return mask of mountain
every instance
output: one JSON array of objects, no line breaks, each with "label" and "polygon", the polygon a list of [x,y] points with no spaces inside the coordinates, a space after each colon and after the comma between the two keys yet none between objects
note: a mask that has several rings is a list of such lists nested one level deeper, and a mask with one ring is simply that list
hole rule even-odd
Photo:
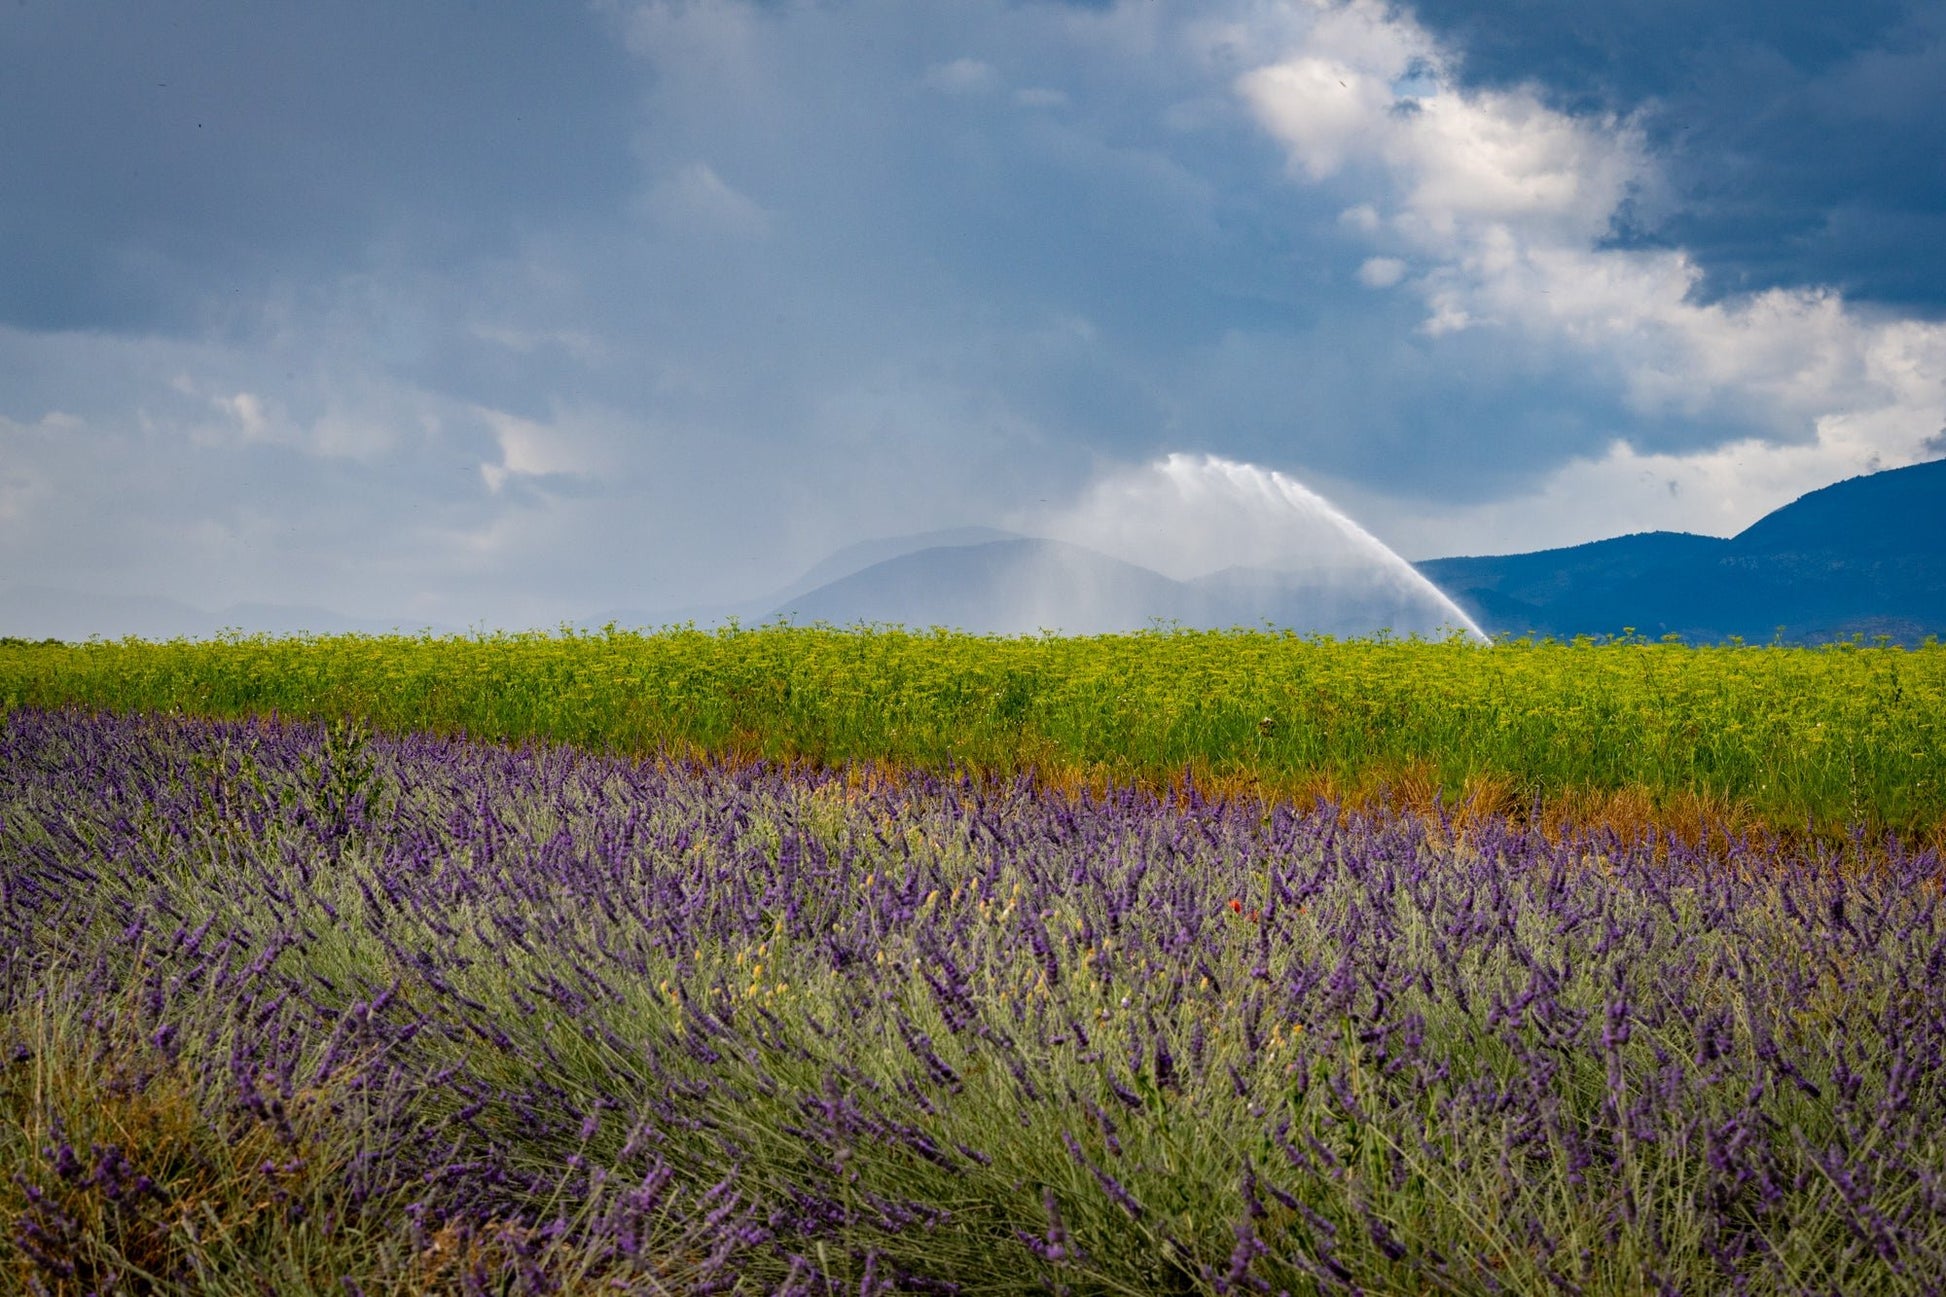
[{"label": "mountain", "polygon": [[[1642,533],[1534,553],[1433,559],[1415,567],[1493,635],[1615,635],[1628,628],[1651,638],[1673,633],[1696,643],[1728,639],[1812,643],[1884,635],[1907,645],[1946,632],[1946,460],[1853,478],[1805,495],[1729,539],[1671,532]],[[1162,622],[1194,627],[1269,626],[1335,635],[1443,635],[1456,619],[1437,591],[1382,563],[1308,574],[1235,567],[1184,582],[1082,547],[971,526],[874,540],[840,549],[771,596],[653,613],[619,609],[581,624],[652,627],[689,621],[708,628],[728,620],[898,624],[1018,635],[1053,629],[1072,635],[1137,630]],[[216,613],[155,596],[100,597],[34,586],[0,587],[0,636],[65,639],[211,637],[227,629],[276,634],[417,631],[419,623],[342,616],[322,608],[239,603]]]},{"label": "mountain", "polygon": [[1386,628],[1398,634],[1442,635],[1457,621],[1431,590],[1404,570],[1392,574],[1372,569],[1308,575],[1237,567],[1184,582],[1073,544],[1043,539],[1017,538],[966,545],[938,546],[888,559],[779,604],[771,616],[796,623],[899,624],[912,628],[945,627],[990,634],[1096,634],[1139,630],[1162,622],[1192,627],[1275,626],[1340,636],[1369,635]]},{"label": "mountain", "polygon": [[1617,634],[1629,627],[1652,638],[1673,632],[1698,643],[1728,639],[1813,643],[1884,635],[1911,646],[1932,634],[1946,636],[1946,460],[1852,478],[1803,496],[1728,539],[1673,533],[1645,533],[1532,554],[1435,559],[1416,565],[1493,634]]},{"label": "mountain", "polygon": [[[1805,495],[1731,538],[1654,531],[1533,553],[1429,560],[1415,566],[1491,633],[1517,635],[1680,634],[1685,640],[1818,643],[1863,635],[1914,645],[1930,634],[1946,635],[1946,460],[1858,477]],[[1015,634],[1051,629],[1073,634],[1134,630],[1160,622],[1196,627],[1273,626],[1334,635],[1442,634],[1455,619],[1431,591],[1378,565],[1308,575],[1235,568],[1183,582],[1074,545],[1017,537],[981,541],[970,543],[951,533],[774,602],[766,616],[802,623],[885,623]]]},{"label": "mountain", "polygon": [[211,638],[227,630],[269,635],[416,632],[424,628],[446,633],[450,628],[400,620],[349,617],[318,607],[239,602],[214,612],[159,596],[102,596],[27,584],[0,588],[0,636],[82,642],[92,637],[115,639],[131,636],[147,639]]},{"label": "mountain", "polygon": [[772,619],[776,609],[806,593],[883,562],[931,548],[954,547],[1020,538],[1014,533],[990,527],[972,526],[861,541],[837,550],[780,588],[760,597],[729,602],[666,606],[656,610],[615,609],[578,622],[582,629],[597,630],[610,623],[626,628],[653,628],[691,623],[703,628],[718,627],[733,618],[741,622],[756,624]]},{"label": "mountain", "polygon": [[[1169,617],[1184,598],[1181,584],[1152,571],[1081,547],[1053,541],[1020,538],[965,545],[941,545],[894,557],[789,599],[773,610],[773,616],[798,623],[895,623],[915,628],[940,626],[1002,634],[1031,634],[1046,628],[1079,635],[1140,628],[1152,616]],[[1128,609],[1156,609],[1129,622]]]},{"label": "mountain", "polygon": [[865,541],[846,546],[824,559],[763,601],[768,607],[780,604],[884,562],[929,549],[952,548],[1023,539],[1018,534],[991,527],[969,526]]}]

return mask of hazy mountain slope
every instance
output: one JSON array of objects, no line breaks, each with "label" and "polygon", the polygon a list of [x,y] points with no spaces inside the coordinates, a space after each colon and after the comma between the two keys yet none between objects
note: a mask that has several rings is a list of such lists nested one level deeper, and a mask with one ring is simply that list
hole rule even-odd
[{"label": "hazy mountain slope", "polygon": [[765,601],[770,607],[785,602],[889,560],[931,549],[963,547],[1023,539],[1019,534],[991,527],[973,526],[873,539],[849,545],[833,553],[769,596]]},{"label": "hazy mountain slope", "polygon": [[1016,539],[979,545],[929,549],[878,564],[780,605],[774,612],[796,622],[897,623],[914,628],[942,626],[982,633],[1025,634],[1049,629],[1079,635],[1136,630],[1158,623],[1214,628],[1271,626],[1340,636],[1369,635],[1385,629],[1398,634],[1443,634],[1455,619],[1417,582],[1363,569],[1305,575],[1238,567],[1184,582],[1082,547],[1049,540]]},{"label": "hazy mountain slope", "polygon": [[1288,629],[1303,634],[1323,634],[1338,637],[1368,637],[1383,631],[1402,637],[1414,634],[1437,639],[1461,628],[1460,621],[1426,587],[1403,571],[1387,572],[1365,565],[1305,573],[1232,567],[1186,583],[1195,596],[1193,611],[1181,617],[1185,624],[1213,628],[1243,627]]},{"label": "hazy mountain slope", "polygon": [[625,628],[653,628],[690,623],[706,628],[720,626],[732,618],[752,625],[768,620],[777,609],[804,594],[878,564],[927,549],[973,545],[1020,538],[1014,533],[995,528],[974,526],[871,539],[852,544],[829,555],[780,588],[753,598],[726,602],[672,605],[650,610],[635,608],[614,608],[577,623],[586,629],[597,629],[609,623]]},{"label": "hazy mountain slope", "polygon": [[1067,543],[1021,538],[968,546],[935,547],[882,562],[781,604],[774,614],[798,623],[898,623],[915,629],[939,626],[986,633],[1029,634],[1046,629],[1077,635],[1139,629],[1155,618],[1178,619],[1196,603],[1190,588],[1152,571]]},{"label": "hazy mountain slope", "polygon": [[451,628],[407,621],[349,617],[318,607],[251,603],[236,604],[214,612],[158,596],[102,596],[31,585],[0,588],[0,636],[81,641],[94,637],[116,639],[131,636],[147,639],[210,638],[226,631],[286,635],[304,632],[321,634],[415,632],[425,628],[445,632]]}]

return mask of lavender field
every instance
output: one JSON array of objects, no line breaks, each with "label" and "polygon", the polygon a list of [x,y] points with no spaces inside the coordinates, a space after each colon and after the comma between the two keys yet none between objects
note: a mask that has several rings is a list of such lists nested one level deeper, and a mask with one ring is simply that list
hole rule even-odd
[{"label": "lavender field", "polygon": [[1681,844],[1299,807],[1046,791],[1026,782],[733,770],[307,726],[19,710],[0,716],[0,1202],[11,1244],[2,1283],[33,1293],[1501,1293],[1931,1293],[1946,1275],[1946,928],[1939,859],[1889,840],[1704,854]]}]

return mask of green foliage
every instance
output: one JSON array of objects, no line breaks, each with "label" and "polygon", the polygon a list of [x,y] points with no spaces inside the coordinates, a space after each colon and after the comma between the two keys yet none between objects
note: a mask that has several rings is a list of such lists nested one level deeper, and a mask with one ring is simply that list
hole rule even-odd
[{"label": "green foliage", "polygon": [[1164,631],[1094,638],[992,638],[956,634],[767,627],[755,630],[521,634],[469,638],[343,637],[0,646],[0,704],[349,720],[390,732],[432,730],[506,741],[545,739],[626,752],[670,751],[820,764],[881,761],[926,769],[962,768],[1088,780],[1243,779],[1287,790],[1312,779],[1351,785],[1415,774],[1452,800],[1489,781],[1516,807],[1580,794],[1638,790],[1659,806],[1686,794],[1737,807],[1776,828],[1936,833],[1946,821],[1946,651],[1845,645],[1822,649],[1645,643],[1640,637],[1571,643],[1337,642],[1258,632]]}]

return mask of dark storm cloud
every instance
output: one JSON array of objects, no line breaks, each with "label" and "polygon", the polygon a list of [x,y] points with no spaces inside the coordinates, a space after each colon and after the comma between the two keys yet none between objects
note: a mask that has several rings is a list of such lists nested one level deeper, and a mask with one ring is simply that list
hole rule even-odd
[{"label": "dark storm cloud", "polygon": [[267,290],[361,265],[450,266],[506,241],[520,224],[610,201],[627,183],[628,107],[634,84],[627,58],[599,26],[564,11],[565,21],[537,21],[533,5],[192,0],[164,5],[53,4],[30,0],[0,8],[0,322],[33,328],[204,329],[250,313]]},{"label": "dark storm cloud", "polygon": [[1681,246],[1697,257],[1708,273],[1707,296],[1811,284],[1839,288],[1852,298],[1946,317],[1946,62],[1946,7],[1933,0],[1613,0],[1597,4],[1534,0],[1415,0],[1410,9],[1464,53],[1461,68],[1470,83],[1503,86],[1539,83],[1554,104],[1574,112],[1637,114],[1654,142],[1672,193],[1669,207],[1623,232],[1625,239]]}]

